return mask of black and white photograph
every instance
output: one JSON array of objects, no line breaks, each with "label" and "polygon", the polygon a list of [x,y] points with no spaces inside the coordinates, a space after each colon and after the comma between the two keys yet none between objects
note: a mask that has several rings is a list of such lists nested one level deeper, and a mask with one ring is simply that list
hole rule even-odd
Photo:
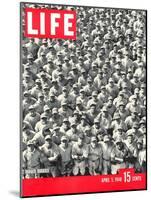
[{"label": "black and white photograph", "polygon": [[24,12],[22,12],[21,33],[21,108],[21,154],[22,159],[21,166],[23,179],[38,178],[78,176],[89,176],[115,174],[121,169],[133,168],[136,173],[146,173],[146,167],[146,73],[147,68],[146,49],[146,10],[140,10],[113,8],[103,8],[80,6],[50,5],[29,3],[23,3],[21,8],[39,8],[63,10],[76,10],[77,23],[76,36],[76,40],[69,40],[49,38],[28,38],[24,36]]}]

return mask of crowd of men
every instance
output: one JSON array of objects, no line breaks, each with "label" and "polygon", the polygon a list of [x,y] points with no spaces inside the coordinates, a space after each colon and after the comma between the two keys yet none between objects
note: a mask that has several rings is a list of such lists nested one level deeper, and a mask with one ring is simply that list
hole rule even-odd
[{"label": "crowd of men", "polygon": [[[122,168],[134,168],[136,172],[145,172],[146,168],[146,12],[139,10],[131,10],[104,8],[76,7],[62,6],[45,6],[39,5],[39,7],[44,7],[54,9],[69,9],[76,10],[77,16],[77,40],[25,38],[23,35],[22,44],[22,91],[23,97],[22,101],[23,119],[22,127],[23,177],[50,177],[80,175],[115,174]],[[43,169],[43,173],[39,173],[37,169]],[[36,4],[31,7],[38,7]],[[25,7],[30,5],[25,4]]]}]

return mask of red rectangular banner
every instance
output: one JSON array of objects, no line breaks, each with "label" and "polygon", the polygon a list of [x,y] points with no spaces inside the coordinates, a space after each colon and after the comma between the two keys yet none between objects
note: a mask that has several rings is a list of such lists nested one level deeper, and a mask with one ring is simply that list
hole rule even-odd
[{"label": "red rectangular banner", "polygon": [[51,38],[70,39],[76,39],[76,11],[66,10],[44,9],[26,8],[25,8],[25,37],[47,38]]},{"label": "red rectangular banner", "polygon": [[22,195],[23,197],[30,196],[52,195],[65,194],[86,193],[99,192],[113,191],[134,190],[141,190],[146,189],[146,174],[144,173],[134,173],[134,169],[121,169],[117,175],[107,175],[87,176],[59,177],[55,178],[51,178],[23,179],[22,182]]}]

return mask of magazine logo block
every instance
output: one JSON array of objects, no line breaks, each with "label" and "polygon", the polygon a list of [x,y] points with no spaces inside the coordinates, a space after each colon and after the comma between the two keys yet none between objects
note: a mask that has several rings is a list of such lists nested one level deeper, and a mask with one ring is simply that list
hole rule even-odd
[{"label": "magazine logo block", "polygon": [[26,8],[25,11],[25,37],[47,38],[66,39],[76,39],[76,12],[74,11],[66,10],[62,10],[44,9]]}]

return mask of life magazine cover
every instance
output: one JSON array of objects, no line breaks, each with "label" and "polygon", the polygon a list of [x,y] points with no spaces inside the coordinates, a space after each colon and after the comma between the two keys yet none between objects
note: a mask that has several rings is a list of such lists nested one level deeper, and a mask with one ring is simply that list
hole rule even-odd
[{"label": "life magazine cover", "polygon": [[147,11],[143,10],[138,10],[115,8],[104,8],[80,6],[31,3],[20,3],[21,40],[20,42],[21,99],[21,188],[21,197],[38,196],[115,191],[134,190],[141,190],[146,189],[146,145],[147,141],[146,132],[146,107],[147,57],[146,52],[147,48],[146,44],[147,36]]}]

